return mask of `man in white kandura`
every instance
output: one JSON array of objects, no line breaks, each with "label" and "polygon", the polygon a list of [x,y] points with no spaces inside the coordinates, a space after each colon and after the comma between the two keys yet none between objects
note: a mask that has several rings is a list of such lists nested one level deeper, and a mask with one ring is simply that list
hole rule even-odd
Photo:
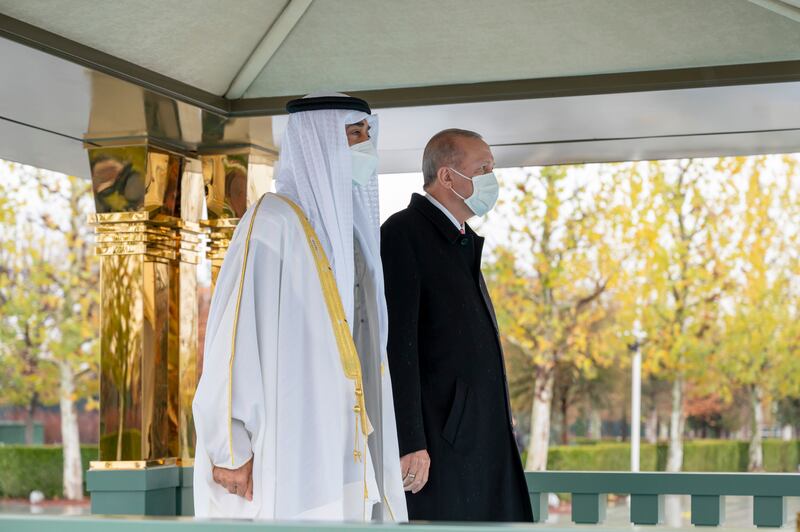
[{"label": "man in white kandura", "polygon": [[275,194],[266,194],[244,214],[235,232],[217,281],[207,326],[203,370],[193,404],[197,441],[194,475],[195,516],[276,519],[369,520],[406,521],[407,515],[401,477],[391,384],[386,357],[387,315],[380,258],[377,168],[377,121],[365,101],[339,94],[301,98],[286,105],[290,115],[278,162]]}]

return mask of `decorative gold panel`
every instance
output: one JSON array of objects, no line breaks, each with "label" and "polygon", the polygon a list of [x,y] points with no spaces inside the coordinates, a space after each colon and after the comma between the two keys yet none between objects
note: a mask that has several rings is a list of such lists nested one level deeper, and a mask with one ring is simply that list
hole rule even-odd
[{"label": "decorative gold panel", "polygon": [[177,313],[178,339],[177,380],[179,384],[176,404],[174,410],[178,420],[178,445],[177,456],[182,465],[192,465],[196,441],[192,410],[192,403],[200,373],[198,335],[198,265],[205,250],[205,229],[199,225],[203,204],[203,181],[200,162],[196,160],[188,160],[181,181],[179,236],[179,256],[175,300]]},{"label": "decorative gold panel", "polygon": [[239,151],[229,151],[225,153],[201,155],[203,179],[205,189],[208,218],[204,223],[210,230],[210,240],[208,256],[211,262],[212,274],[212,290],[237,223],[249,206],[256,202],[262,195],[271,190],[275,156],[272,152],[263,152],[249,147]]},{"label": "decorative gold panel", "polygon": [[182,159],[175,155],[154,150],[146,145],[99,147],[89,150],[90,164],[96,211],[99,214],[111,213],[115,214],[136,212],[149,214],[149,220],[156,214],[172,217],[176,214],[176,204],[178,181],[182,165]]},{"label": "decorative gold panel", "polygon": [[[179,419],[176,408],[178,404],[179,329],[176,300],[178,296],[180,249],[178,207],[178,180],[182,173],[182,157],[144,145],[93,148],[89,150],[94,195],[97,212],[92,218],[97,234],[96,252],[101,258],[101,358],[100,411],[100,463],[130,464],[154,463],[179,456]],[[199,252],[203,243],[190,242],[186,245]]]},{"label": "decorative gold panel", "polygon": [[[214,281],[234,230],[245,210],[271,188],[274,154],[249,147],[201,156],[199,161],[156,148],[143,139],[141,144],[118,142],[88,148],[97,213],[90,218],[96,229],[96,254],[101,257],[101,383],[100,460],[91,464],[93,468],[140,468],[176,462],[186,465],[193,464],[195,442],[192,402],[199,376],[197,269],[210,239],[209,253]],[[207,201],[208,220],[201,221],[204,196]]]}]

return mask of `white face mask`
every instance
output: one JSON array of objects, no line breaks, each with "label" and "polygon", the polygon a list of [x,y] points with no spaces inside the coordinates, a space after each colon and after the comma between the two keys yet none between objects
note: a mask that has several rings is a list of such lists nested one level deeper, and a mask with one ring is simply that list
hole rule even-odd
[{"label": "white face mask", "polygon": [[465,201],[465,203],[472,211],[476,216],[483,216],[489,212],[494,206],[498,198],[499,192],[499,187],[497,179],[493,172],[475,176],[471,178],[461,173],[453,168],[447,167],[451,170],[473,183],[473,193],[466,199],[453,189],[451,189],[458,197]]},{"label": "white face mask", "polygon": [[375,173],[378,165],[378,153],[372,140],[368,140],[351,146],[350,147],[352,158],[352,178],[354,183],[359,186],[364,186]]}]

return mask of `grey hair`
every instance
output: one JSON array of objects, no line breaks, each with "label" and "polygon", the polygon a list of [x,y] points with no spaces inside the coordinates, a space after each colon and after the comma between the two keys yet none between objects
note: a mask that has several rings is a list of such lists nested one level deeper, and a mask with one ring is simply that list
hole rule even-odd
[{"label": "grey hair", "polygon": [[422,165],[424,180],[423,188],[427,188],[435,182],[437,178],[437,173],[440,168],[444,166],[453,166],[457,165],[464,154],[456,141],[459,138],[474,138],[483,140],[482,136],[473,131],[455,128],[451,128],[439,132],[432,137],[428,142],[424,150]]}]

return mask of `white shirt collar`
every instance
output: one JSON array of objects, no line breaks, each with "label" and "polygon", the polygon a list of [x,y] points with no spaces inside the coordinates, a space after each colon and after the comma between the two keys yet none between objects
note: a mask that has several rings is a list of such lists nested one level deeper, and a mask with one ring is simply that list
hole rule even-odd
[{"label": "white shirt collar", "polygon": [[455,216],[443,205],[431,195],[426,192],[425,196],[430,202],[445,214],[448,218],[456,227],[460,231],[464,232],[464,224],[459,223]]}]

